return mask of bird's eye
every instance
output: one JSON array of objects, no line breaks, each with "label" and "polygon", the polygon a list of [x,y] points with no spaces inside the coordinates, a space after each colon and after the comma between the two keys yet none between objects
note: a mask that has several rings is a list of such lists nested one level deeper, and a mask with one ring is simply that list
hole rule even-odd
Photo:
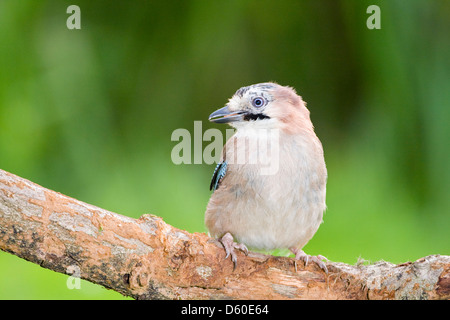
[{"label": "bird's eye", "polygon": [[265,99],[260,97],[257,97],[252,100],[252,105],[257,108],[258,108],[262,107],[265,103]]}]

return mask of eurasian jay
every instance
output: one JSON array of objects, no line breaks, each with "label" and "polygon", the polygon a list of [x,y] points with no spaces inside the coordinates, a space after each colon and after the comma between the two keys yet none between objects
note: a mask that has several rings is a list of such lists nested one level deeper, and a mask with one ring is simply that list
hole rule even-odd
[{"label": "eurasian jay", "polygon": [[[226,252],[226,258],[230,255],[235,267],[237,260],[235,248],[248,253],[247,247],[262,250],[289,248],[295,255],[295,260],[303,260],[306,266],[309,260],[314,262],[327,273],[327,269],[322,260],[327,259],[322,256],[309,256],[302,249],[313,236],[322,222],[325,205],[327,173],[322,145],[315,133],[306,104],[293,88],[267,82],[240,88],[224,107],[212,113],[208,120],[218,123],[227,123],[236,128],[236,132],[226,143],[223,149],[221,159],[214,172],[210,187],[213,192],[206,209],[205,222],[211,236],[218,238],[223,245]],[[271,144],[260,160],[273,166],[277,169],[263,173],[262,164],[254,159],[269,139]],[[253,157],[253,161],[248,160]]]}]

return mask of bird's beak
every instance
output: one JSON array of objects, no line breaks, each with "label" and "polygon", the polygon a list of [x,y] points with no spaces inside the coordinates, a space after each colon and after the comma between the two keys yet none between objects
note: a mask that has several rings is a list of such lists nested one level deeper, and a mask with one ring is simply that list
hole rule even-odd
[{"label": "bird's beak", "polygon": [[243,120],[245,113],[246,112],[240,111],[230,111],[228,107],[229,106],[226,106],[220,109],[219,109],[212,113],[209,117],[209,121],[217,123],[226,123],[239,121]]}]

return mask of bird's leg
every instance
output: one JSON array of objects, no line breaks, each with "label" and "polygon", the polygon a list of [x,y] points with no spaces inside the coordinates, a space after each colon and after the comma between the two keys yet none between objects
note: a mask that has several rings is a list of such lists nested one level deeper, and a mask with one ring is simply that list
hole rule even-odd
[{"label": "bird's leg", "polygon": [[[290,248],[290,251],[294,253],[295,255],[295,260],[301,260],[305,262],[305,268],[309,261],[311,261],[315,263],[323,270],[328,274],[328,270],[325,264],[322,260],[324,260],[328,261],[329,260],[325,257],[321,255],[313,256],[307,255],[303,250],[296,248]],[[296,263],[295,266],[296,268]]]},{"label": "bird's leg", "polygon": [[223,237],[218,240],[222,243],[226,252],[226,256],[225,259],[227,259],[230,255],[232,261],[234,265],[233,270],[235,269],[237,263],[237,259],[235,251],[235,249],[238,249],[242,251],[247,255],[248,251],[247,247],[243,244],[239,244],[235,242],[234,241],[233,237],[228,231]]}]

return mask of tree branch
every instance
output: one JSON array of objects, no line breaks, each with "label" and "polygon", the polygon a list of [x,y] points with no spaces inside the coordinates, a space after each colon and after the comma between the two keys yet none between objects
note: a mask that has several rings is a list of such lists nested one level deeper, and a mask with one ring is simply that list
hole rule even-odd
[{"label": "tree branch", "polygon": [[233,270],[231,259],[225,260],[224,250],[218,242],[201,233],[192,234],[166,224],[157,216],[147,215],[134,219],[96,207],[47,189],[0,169],[0,249],[57,272],[68,273],[78,266],[82,278],[106,287],[125,295],[140,299],[450,299],[450,256],[433,255],[412,262],[396,265],[386,262],[379,262],[372,265],[349,265],[341,263],[327,263],[328,275],[311,263],[305,268],[302,262],[298,262],[296,271],[293,259],[252,253],[247,256],[239,253],[237,268]]}]

